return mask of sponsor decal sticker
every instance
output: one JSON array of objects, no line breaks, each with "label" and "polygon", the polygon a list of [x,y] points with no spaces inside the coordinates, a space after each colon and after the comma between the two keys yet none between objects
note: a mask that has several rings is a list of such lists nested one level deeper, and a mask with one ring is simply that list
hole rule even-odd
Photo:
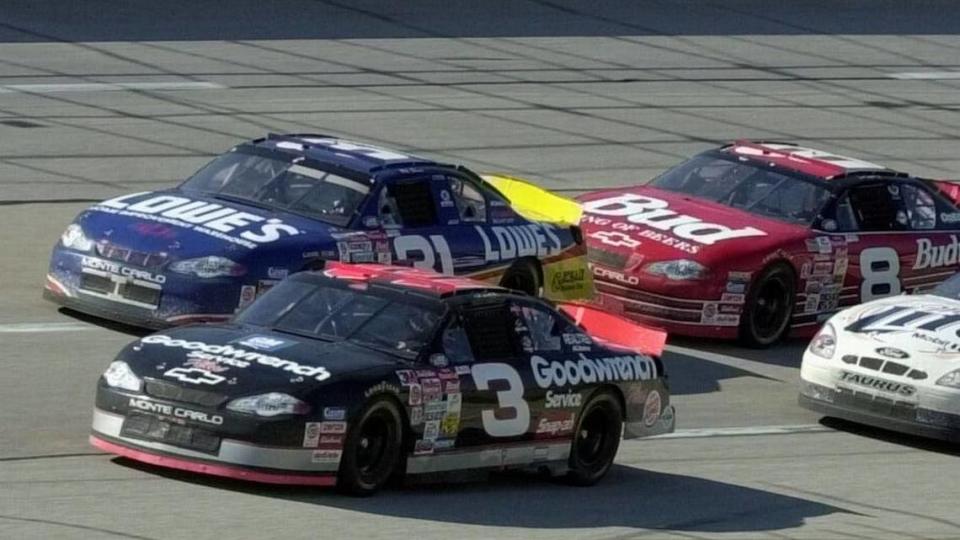
[{"label": "sponsor decal sticker", "polygon": [[909,357],[908,353],[900,349],[892,347],[882,347],[876,349],[876,353],[882,356],[898,359],[905,359]]},{"label": "sponsor decal sticker", "polygon": [[187,341],[179,339],[175,339],[163,334],[155,334],[141,339],[141,344],[154,345],[160,345],[173,348],[179,348],[191,351],[198,351],[209,354],[209,358],[216,359],[219,363],[223,358],[225,364],[228,360],[236,367],[246,367],[253,363],[269,367],[273,367],[305,377],[311,377],[318,382],[328,379],[331,375],[327,369],[321,366],[303,365],[293,361],[233,347],[232,345],[214,345],[198,341]]},{"label": "sponsor decal sticker", "polygon": [[385,381],[382,381],[367,389],[364,393],[364,397],[368,398],[375,394],[386,393],[399,394],[401,393],[400,388]]},{"label": "sponsor decal sticker", "polygon": [[231,342],[239,345],[248,347],[259,350],[271,352],[295,345],[296,341],[287,340],[271,336],[257,335],[251,335]]},{"label": "sponsor decal sticker", "polygon": [[412,406],[416,406],[421,405],[423,401],[423,397],[422,388],[419,383],[414,383],[409,385],[409,389],[408,404]]},{"label": "sponsor decal sticker", "polygon": [[765,232],[752,227],[746,227],[737,229],[714,223],[705,222],[700,218],[679,213],[669,209],[669,203],[663,200],[636,194],[629,193],[585,202],[581,205],[585,213],[611,217],[623,217],[631,224],[642,225],[665,232],[669,232],[673,236],[705,245],[709,245],[726,240],[749,237],[766,236]]},{"label": "sponsor decal sticker", "polygon": [[819,236],[816,240],[817,251],[821,254],[830,254],[832,250],[831,240],[827,237]]},{"label": "sponsor decal sticker", "polygon": [[220,376],[205,370],[196,368],[177,367],[166,371],[163,375],[183,382],[194,384],[216,385],[226,380],[226,377]]},{"label": "sponsor decal sticker", "polygon": [[435,441],[439,437],[440,429],[440,420],[433,420],[425,422],[424,427],[423,438],[424,440]]},{"label": "sponsor decal sticker", "polygon": [[640,246],[641,242],[622,232],[606,230],[600,230],[590,234],[588,237],[595,238],[604,244],[615,247],[635,248]]},{"label": "sponsor decal sticker", "polygon": [[948,212],[941,212],[940,215],[940,219],[942,223],[950,224],[954,224],[960,222],[960,213],[954,212],[946,213]]},{"label": "sponsor decal sticker", "polygon": [[256,298],[257,288],[253,285],[242,285],[239,297],[238,308],[243,308],[251,304]]},{"label": "sponsor decal sticker", "polygon": [[148,194],[136,193],[104,201],[92,207],[91,210],[109,214],[118,215],[167,224],[191,230],[251,249],[263,244],[273,242],[287,236],[295,236],[301,233],[299,229],[276,218],[269,218],[217,204],[198,201],[185,197],[164,194],[151,196],[135,202],[130,201]]},{"label": "sponsor decal sticker", "polygon": [[742,304],[745,302],[745,294],[723,293],[721,297],[721,302],[729,303]]},{"label": "sponsor decal sticker", "polygon": [[442,386],[439,378],[429,378],[421,380],[421,383],[423,391],[423,398],[424,402],[429,402],[441,399],[442,395]]},{"label": "sponsor decal sticker", "polygon": [[447,450],[451,449],[455,447],[455,439],[442,439],[434,442],[433,446],[435,451]]},{"label": "sponsor decal sticker", "polygon": [[308,448],[316,448],[320,442],[321,430],[320,423],[316,422],[306,422],[303,443],[303,447]]},{"label": "sponsor decal sticker", "polygon": [[342,455],[342,450],[338,449],[319,449],[313,451],[311,457],[312,463],[339,463]]},{"label": "sponsor decal sticker", "polygon": [[447,402],[437,400],[437,401],[428,402],[424,406],[424,421],[441,420],[447,412]]},{"label": "sponsor decal sticker", "polygon": [[446,438],[451,438],[456,436],[459,429],[460,419],[459,415],[448,414],[443,417],[440,426],[440,435]]},{"label": "sponsor decal sticker", "polygon": [[581,384],[590,384],[608,381],[623,381],[648,380],[656,377],[656,366],[650,357],[639,355],[630,355],[596,358],[588,358],[581,353],[577,360],[549,361],[537,355],[531,357],[531,367],[535,380],[541,388],[550,388]]},{"label": "sponsor decal sticker", "polygon": [[960,241],[956,235],[950,235],[950,241],[945,244],[938,245],[934,245],[930,239],[925,238],[917,239],[917,256],[913,268],[915,270],[957,265],[960,257]]},{"label": "sponsor decal sticker", "polygon": [[267,274],[270,279],[281,280],[285,278],[289,275],[289,270],[284,267],[269,267]]},{"label": "sponsor decal sticker", "polygon": [[733,282],[731,281],[726,283],[726,292],[736,294],[744,294],[746,290],[747,284],[742,282]]},{"label": "sponsor decal sticker", "polygon": [[581,393],[572,391],[562,392],[555,392],[552,390],[548,390],[545,397],[545,408],[580,408],[582,401]]},{"label": "sponsor decal sticker", "polygon": [[434,441],[428,440],[419,440],[415,442],[414,455],[426,455],[434,453]]},{"label": "sponsor decal sticker", "polygon": [[346,417],[346,409],[341,407],[325,407],[323,410],[323,416],[324,420],[343,421]]},{"label": "sponsor decal sticker", "polygon": [[541,435],[552,437],[568,435],[573,432],[575,421],[575,413],[571,412],[564,412],[560,413],[557,411],[549,412],[545,411],[541,417],[537,426],[535,433]]},{"label": "sponsor decal sticker", "polygon": [[143,411],[186,420],[190,420],[213,425],[221,425],[225,422],[222,416],[221,416],[167,404],[157,403],[144,399],[131,397],[128,402],[129,407]]},{"label": "sponsor decal sticker", "polygon": [[166,276],[159,274],[154,274],[148,271],[130,267],[124,266],[118,263],[87,256],[83,256],[81,260],[81,266],[92,269],[110,273],[116,275],[157,284],[161,285],[166,282]]},{"label": "sponsor decal sticker", "polygon": [[325,421],[320,423],[320,430],[321,434],[342,434],[346,433],[347,427],[347,423],[343,421]]},{"label": "sponsor decal sticker", "polygon": [[916,388],[912,385],[890,381],[870,375],[859,374],[846,371],[841,371],[839,382],[851,384],[862,387],[907,397],[913,396],[916,392]]},{"label": "sponsor decal sticker", "polygon": [[644,404],[643,423],[647,427],[651,427],[656,423],[660,416],[662,408],[662,402],[660,394],[657,390],[651,390],[648,394]]},{"label": "sponsor decal sticker", "polygon": [[423,421],[423,407],[419,406],[415,406],[410,408],[410,421],[411,425],[420,425]]},{"label": "sponsor decal sticker", "polygon": [[416,384],[418,380],[414,371],[410,370],[400,370],[396,372],[396,374],[399,380],[402,385],[409,385]]}]

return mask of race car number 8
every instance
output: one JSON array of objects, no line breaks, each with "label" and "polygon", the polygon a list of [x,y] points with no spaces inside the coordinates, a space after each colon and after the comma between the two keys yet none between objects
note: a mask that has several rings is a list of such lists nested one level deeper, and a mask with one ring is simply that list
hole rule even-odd
[{"label": "race car number 8", "polygon": [[863,250],[860,255],[860,271],[862,279],[860,294],[862,303],[881,297],[899,294],[901,290],[901,284],[899,278],[900,267],[899,256],[894,249],[887,247],[876,247]]},{"label": "race car number 8", "polygon": [[482,423],[485,431],[492,437],[506,437],[522,435],[527,432],[530,422],[530,413],[529,406],[523,398],[524,390],[522,380],[516,369],[507,364],[501,363],[485,363],[472,366],[472,374],[477,390],[489,390],[491,381],[501,381],[507,384],[506,388],[497,391],[498,408],[491,410],[483,410],[481,414]]}]

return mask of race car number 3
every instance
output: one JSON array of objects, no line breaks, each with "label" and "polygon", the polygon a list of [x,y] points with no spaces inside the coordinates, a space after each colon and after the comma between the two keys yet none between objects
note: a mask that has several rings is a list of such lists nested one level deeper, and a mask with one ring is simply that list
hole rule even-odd
[{"label": "race car number 3", "polygon": [[530,424],[530,410],[527,402],[523,399],[524,391],[522,380],[516,369],[506,363],[488,363],[473,365],[472,374],[477,390],[489,390],[491,381],[501,381],[506,383],[507,387],[497,391],[498,408],[483,410],[481,416],[484,429],[491,437],[506,437],[523,435],[527,431]]}]

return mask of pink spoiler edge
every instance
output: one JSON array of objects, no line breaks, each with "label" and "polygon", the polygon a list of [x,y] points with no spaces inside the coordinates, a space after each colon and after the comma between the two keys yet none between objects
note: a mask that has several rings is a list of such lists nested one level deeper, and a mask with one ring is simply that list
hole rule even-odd
[{"label": "pink spoiler edge", "polygon": [[661,356],[666,344],[667,335],[665,331],[644,326],[585,304],[579,303],[559,303],[558,307],[569,316],[573,318],[576,323],[585,329],[590,336],[602,342],[653,356]]}]

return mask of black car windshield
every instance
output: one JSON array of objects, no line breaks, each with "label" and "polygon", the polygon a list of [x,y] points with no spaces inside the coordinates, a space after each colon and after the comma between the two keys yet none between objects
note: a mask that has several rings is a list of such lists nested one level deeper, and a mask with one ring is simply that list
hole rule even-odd
[{"label": "black car windshield", "polygon": [[960,300],[960,273],[953,275],[945,281],[936,286],[931,292],[931,294],[954,300]]},{"label": "black car windshield", "polygon": [[274,157],[258,152],[247,152],[241,149],[221,155],[209,163],[180,186],[183,190],[200,192],[215,197],[249,203],[254,205],[294,212],[338,226],[346,226],[358,210],[369,192],[369,186],[362,182],[323,170],[295,163],[279,152]]},{"label": "black car windshield", "polygon": [[439,311],[428,306],[406,301],[398,295],[383,295],[368,292],[365,284],[359,283],[348,286],[340,284],[288,278],[275,287],[235,317],[235,322],[265,327],[284,332],[331,341],[347,340],[365,346],[410,358],[415,357],[430,340],[441,317]]},{"label": "black car windshield", "polygon": [[734,156],[713,154],[701,154],[669,170],[654,180],[650,185],[665,190],[682,193],[756,214],[797,224],[810,225],[830,196],[830,190],[797,176],[790,176]]}]

